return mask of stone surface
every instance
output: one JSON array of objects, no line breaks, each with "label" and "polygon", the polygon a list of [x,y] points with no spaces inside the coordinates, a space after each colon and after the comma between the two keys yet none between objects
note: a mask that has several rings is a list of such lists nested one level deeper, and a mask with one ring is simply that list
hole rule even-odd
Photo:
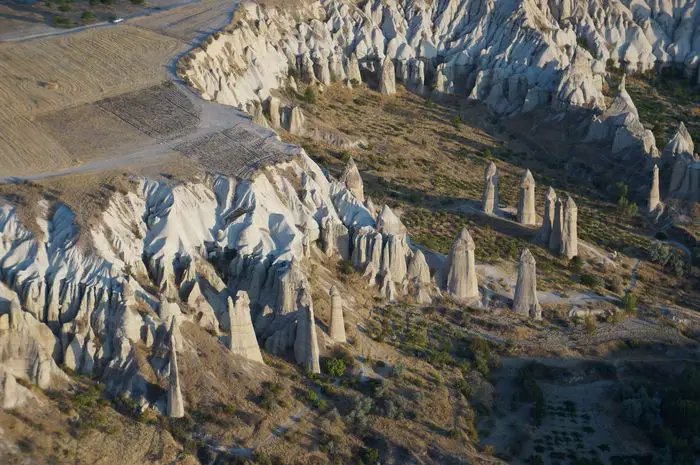
[{"label": "stone surface", "polygon": [[179,378],[177,357],[176,342],[175,318],[173,317],[171,322],[168,336],[169,340],[168,346],[170,351],[168,384],[167,399],[167,416],[174,418],[181,418],[185,415],[184,405]]},{"label": "stone surface", "polygon": [[573,199],[569,195],[564,208],[564,217],[562,225],[562,241],[560,251],[560,253],[570,259],[578,255],[577,215],[577,207]]},{"label": "stone surface", "polygon": [[494,213],[498,208],[499,172],[494,162],[490,162],[488,166],[485,168],[484,179],[484,189],[482,199],[482,209],[485,213],[490,214]]},{"label": "stone surface", "polygon": [[296,135],[303,135],[305,131],[305,118],[301,109],[299,106],[293,106],[288,112],[286,120],[286,128],[289,133]]},{"label": "stone surface", "polygon": [[341,177],[341,182],[343,182],[349,191],[361,202],[365,202],[363,183],[360,173],[353,159],[350,158]]},{"label": "stone surface", "polygon": [[543,243],[548,246],[554,226],[554,222],[556,211],[557,196],[555,190],[550,186],[545,197],[544,208],[544,213],[543,222],[536,236],[536,240]]},{"label": "stone surface", "polygon": [[380,289],[380,293],[387,301],[391,302],[397,300],[397,293],[395,284],[390,270],[386,270],[383,276]]},{"label": "stone surface", "polygon": [[537,217],[535,209],[535,181],[529,169],[527,169],[521,181],[520,188],[519,200],[517,218],[519,223],[528,226],[536,225],[537,221]]},{"label": "stone surface", "polygon": [[520,257],[520,261],[518,267],[518,273],[513,303],[513,310],[519,314],[537,320],[541,320],[541,308],[538,300],[537,293],[536,262],[532,254],[528,249],[524,249]]},{"label": "stone surface", "polygon": [[678,129],[663,151],[663,156],[664,164],[671,167],[671,173],[668,193],[669,197],[672,197],[696,202],[700,201],[700,160],[694,153],[694,143],[685,125],[681,122]]},{"label": "stone surface", "polygon": [[261,103],[255,102],[253,106],[252,118],[252,122],[264,128],[269,128],[270,126],[264,114],[263,109]]},{"label": "stone surface", "polygon": [[333,285],[330,290],[330,312],[329,335],[332,341],[339,343],[347,343],[343,313],[343,303],[342,298],[337,286]]},{"label": "stone surface", "polygon": [[395,81],[396,83],[394,64],[392,59],[388,56],[384,58],[381,68],[379,80],[379,92],[383,95],[392,95],[396,93]]},{"label": "stone surface", "polygon": [[276,97],[270,96],[267,100],[267,112],[270,123],[270,125],[273,129],[277,129],[281,128],[281,118],[280,114],[281,108],[281,104],[280,100]]},{"label": "stone surface", "polygon": [[446,277],[445,289],[450,296],[457,300],[467,300],[479,297],[478,285],[475,264],[475,245],[473,240],[466,227],[460,233],[454,242],[448,254],[445,264],[444,276]]},{"label": "stone surface", "polygon": [[294,345],[294,352],[296,362],[310,372],[315,373],[320,373],[319,351],[317,337],[312,298],[308,290],[304,287],[299,290],[298,294],[297,303],[298,313],[296,335]]},{"label": "stone surface", "polygon": [[559,254],[562,246],[562,240],[564,216],[564,206],[560,198],[557,198],[555,202],[554,213],[552,224],[552,230],[549,238],[548,247],[551,253]]},{"label": "stone surface", "polygon": [[235,304],[229,295],[227,302],[227,309],[229,317],[230,327],[230,333],[228,341],[228,347],[232,354],[255,362],[264,363],[259,347],[250,315],[250,300],[247,291],[237,291]]},{"label": "stone surface", "polygon": [[652,170],[652,180],[650,189],[649,193],[648,204],[648,212],[651,213],[656,212],[660,205],[659,180],[659,167],[655,164]]}]

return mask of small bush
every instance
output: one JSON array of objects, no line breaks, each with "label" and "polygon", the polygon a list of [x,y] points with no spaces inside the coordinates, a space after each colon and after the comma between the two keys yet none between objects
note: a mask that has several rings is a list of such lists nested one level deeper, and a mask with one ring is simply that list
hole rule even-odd
[{"label": "small bush", "polygon": [[597,287],[602,286],[603,282],[601,278],[595,275],[587,274],[583,274],[580,278],[581,283],[589,287],[593,288]]},{"label": "small bush", "polygon": [[81,19],[84,21],[90,21],[95,19],[95,16],[93,12],[89,10],[84,10],[82,14],[81,15]]},{"label": "small bush", "polygon": [[345,275],[349,275],[353,273],[354,269],[350,260],[343,260],[338,263],[338,270],[341,274]]},{"label": "small bush", "polygon": [[302,100],[306,101],[307,103],[314,104],[318,101],[317,100],[316,94],[312,86],[307,86],[304,93],[302,97]]},{"label": "small bush", "polygon": [[569,264],[569,268],[573,271],[578,273],[582,268],[584,263],[580,256],[575,256],[570,260]]},{"label": "small bush", "polygon": [[625,311],[629,313],[635,312],[637,307],[637,297],[631,293],[627,292],[621,300],[622,306]]},{"label": "small bush", "polygon": [[595,331],[597,326],[595,317],[592,315],[587,315],[584,321],[585,328],[587,333],[592,335]]},{"label": "small bush", "polygon": [[346,370],[346,364],[344,359],[338,358],[331,358],[326,361],[325,367],[328,375],[334,377],[340,377],[344,375]]}]

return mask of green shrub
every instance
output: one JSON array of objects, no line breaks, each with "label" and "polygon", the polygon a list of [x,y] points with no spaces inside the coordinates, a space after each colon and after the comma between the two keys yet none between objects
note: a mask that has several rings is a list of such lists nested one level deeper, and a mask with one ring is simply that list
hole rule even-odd
[{"label": "green shrub", "polygon": [[599,277],[595,275],[587,274],[583,274],[580,278],[581,283],[589,287],[593,288],[598,287],[603,285],[603,280]]},{"label": "green shrub", "polygon": [[578,273],[582,268],[584,263],[581,257],[577,256],[575,256],[570,260],[569,264],[569,268],[573,271]]},{"label": "green shrub", "polygon": [[302,97],[302,99],[308,103],[312,104],[316,104],[317,100],[316,94],[312,86],[307,86],[304,93]]},{"label": "green shrub", "polygon": [[378,450],[373,448],[366,448],[362,454],[362,463],[369,465],[373,465],[379,462],[380,458],[380,454]]},{"label": "green shrub", "polygon": [[338,358],[331,358],[326,361],[325,367],[327,374],[333,377],[339,377],[344,375],[346,370],[346,364],[344,359]]},{"label": "green shrub", "polygon": [[82,14],[81,15],[81,19],[84,21],[90,21],[95,19],[95,16],[93,12],[89,10],[84,10]]},{"label": "green shrub", "polygon": [[637,307],[637,297],[628,291],[621,300],[622,306],[625,311],[629,313],[635,312]]}]

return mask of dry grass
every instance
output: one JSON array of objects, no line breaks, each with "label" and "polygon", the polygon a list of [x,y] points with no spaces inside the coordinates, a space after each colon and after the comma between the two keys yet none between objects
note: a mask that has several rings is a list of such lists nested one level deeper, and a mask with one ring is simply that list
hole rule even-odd
[{"label": "dry grass", "polygon": [[[0,99],[3,103],[3,110],[0,116],[0,159],[8,174],[19,174],[34,169],[66,166],[75,162],[82,152],[74,146],[90,136],[83,135],[72,142],[66,139],[71,130],[56,136],[56,118],[71,117],[70,113],[45,120],[54,128],[46,130],[35,118],[57,111],[154,85],[166,79],[162,68],[183,45],[180,41],[142,29],[125,26],[117,28],[97,28],[66,36],[41,39],[24,42],[0,44]],[[104,126],[108,124],[106,117],[96,120],[95,124]],[[92,129],[88,122],[82,122],[87,130]]]}]

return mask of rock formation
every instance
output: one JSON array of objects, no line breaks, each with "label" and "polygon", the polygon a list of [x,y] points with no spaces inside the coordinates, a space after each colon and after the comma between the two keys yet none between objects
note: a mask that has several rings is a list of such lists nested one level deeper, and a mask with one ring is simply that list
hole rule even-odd
[{"label": "rock formation", "polygon": [[486,167],[484,177],[484,188],[482,200],[482,210],[488,214],[492,214],[498,207],[499,172],[494,162],[490,162],[488,166]]},{"label": "rock formation", "polygon": [[281,104],[279,99],[271,96],[267,100],[267,111],[270,125],[273,129],[277,129],[281,128],[281,115],[280,117]]},{"label": "rock formation", "polygon": [[577,217],[577,207],[573,199],[568,195],[564,210],[564,215],[562,225],[561,244],[560,253],[570,259],[578,255]]},{"label": "rock formation", "polygon": [[358,201],[365,202],[362,178],[356,165],[352,157],[348,162],[342,175],[341,180],[352,194],[356,197]]},{"label": "rock formation", "polygon": [[529,169],[527,169],[521,181],[517,218],[519,223],[529,226],[537,224],[537,216],[535,210],[535,181]]},{"label": "rock formation", "polygon": [[671,174],[668,193],[669,197],[687,200],[694,202],[700,201],[700,160],[694,153],[694,144],[692,138],[683,123],[680,123],[679,127],[673,137],[666,146],[663,152],[664,165],[671,166]]},{"label": "rock formation", "polygon": [[228,347],[232,354],[236,355],[255,362],[264,363],[257,340],[251,319],[250,312],[250,300],[247,291],[238,291],[236,295],[236,300],[235,305],[230,295],[227,300],[227,308],[229,321],[230,333],[228,341]]},{"label": "rock formation", "polygon": [[531,253],[528,249],[524,249],[521,255],[518,267],[518,274],[513,303],[513,310],[517,313],[537,320],[541,320],[541,309],[537,295],[536,261]]},{"label": "rock formation", "polygon": [[305,131],[305,118],[300,107],[295,106],[287,112],[285,129],[292,134],[297,135],[302,135]]},{"label": "rock formation", "polygon": [[388,268],[385,272],[381,282],[380,293],[387,301],[391,302],[397,300],[397,293],[395,284],[390,270]]},{"label": "rock formation", "polygon": [[384,205],[376,221],[376,229],[381,233],[383,240],[383,246],[381,258],[381,266],[380,270],[381,274],[386,275],[388,271],[396,282],[402,282],[407,273],[407,259],[411,254],[407,241],[407,231],[404,225],[391,209],[388,205]]},{"label": "rock formation", "polygon": [[395,84],[396,80],[393,60],[389,56],[385,57],[380,70],[379,89],[380,93],[384,95],[392,95],[396,93],[396,89]]},{"label": "rock formation", "polygon": [[625,77],[623,77],[618,88],[618,94],[609,108],[599,116],[595,117],[589,128],[585,141],[592,142],[607,142],[611,144],[611,154],[619,157],[627,157],[637,154],[653,158],[658,157],[655,140],[652,132],[644,127],[640,121],[638,111],[625,87]]},{"label": "rock formation", "polygon": [[431,285],[431,281],[430,270],[424,255],[420,249],[414,251],[413,255],[409,263],[408,272],[407,276],[409,283],[413,288],[413,295],[420,304],[430,304],[432,301],[430,289]]},{"label": "rock formation", "polygon": [[544,207],[544,216],[542,225],[537,233],[536,240],[548,245],[549,245],[550,239],[554,226],[554,222],[556,210],[557,195],[553,188],[549,187],[545,200]]},{"label": "rock formation", "polygon": [[465,300],[477,298],[479,295],[476,271],[475,266],[475,247],[473,239],[466,228],[463,229],[454,242],[448,254],[445,264],[444,275],[446,279],[445,288],[449,295],[458,300]]},{"label": "rock formation", "polygon": [[268,128],[270,127],[264,114],[263,109],[261,103],[255,102],[253,106],[252,121],[256,124],[264,128]]},{"label": "rock formation", "polygon": [[296,335],[294,345],[294,352],[296,362],[310,372],[315,373],[320,373],[319,351],[314,317],[313,304],[309,291],[304,287],[299,290],[298,294],[297,303],[298,313]]},{"label": "rock formation", "polygon": [[357,56],[355,53],[352,53],[348,61],[346,74],[348,79],[351,83],[355,82],[356,83],[362,83],[362,79]]},{"label": "rock formation", "polygon": [[179,379],[176,345],[175,324],[175,317],[171,322],[169,333],[169,348],[170,352],[168,389],[167,396],[167,415],[172,418],[179,418],[183,417],[185,413],[184,408],[184,404]]},{"label": "rock formation", "polygon": [[659,207],[660,203],[659,182],[659,170],[657,165],[655,164],[652,170],[652,181],[650,190],[649,194],[648,205],[648,212],[651,213],[655,212]]},{"label": "rock formation", "polygon": [[561,199],[557,198],[555,202],[554,213],[552,224],[552,230],[549,238],[548,247],[551,253],[559,254],[562,246],[562,239],[564,216],[564,207]]},{"label": "rock formation", "polygon": [[344,323],[342,298],[338,289],[334,284],[330,290],[331,305],[330,306],[330,312],[329,335],[332,340],[337,343],[347,343]]}]

